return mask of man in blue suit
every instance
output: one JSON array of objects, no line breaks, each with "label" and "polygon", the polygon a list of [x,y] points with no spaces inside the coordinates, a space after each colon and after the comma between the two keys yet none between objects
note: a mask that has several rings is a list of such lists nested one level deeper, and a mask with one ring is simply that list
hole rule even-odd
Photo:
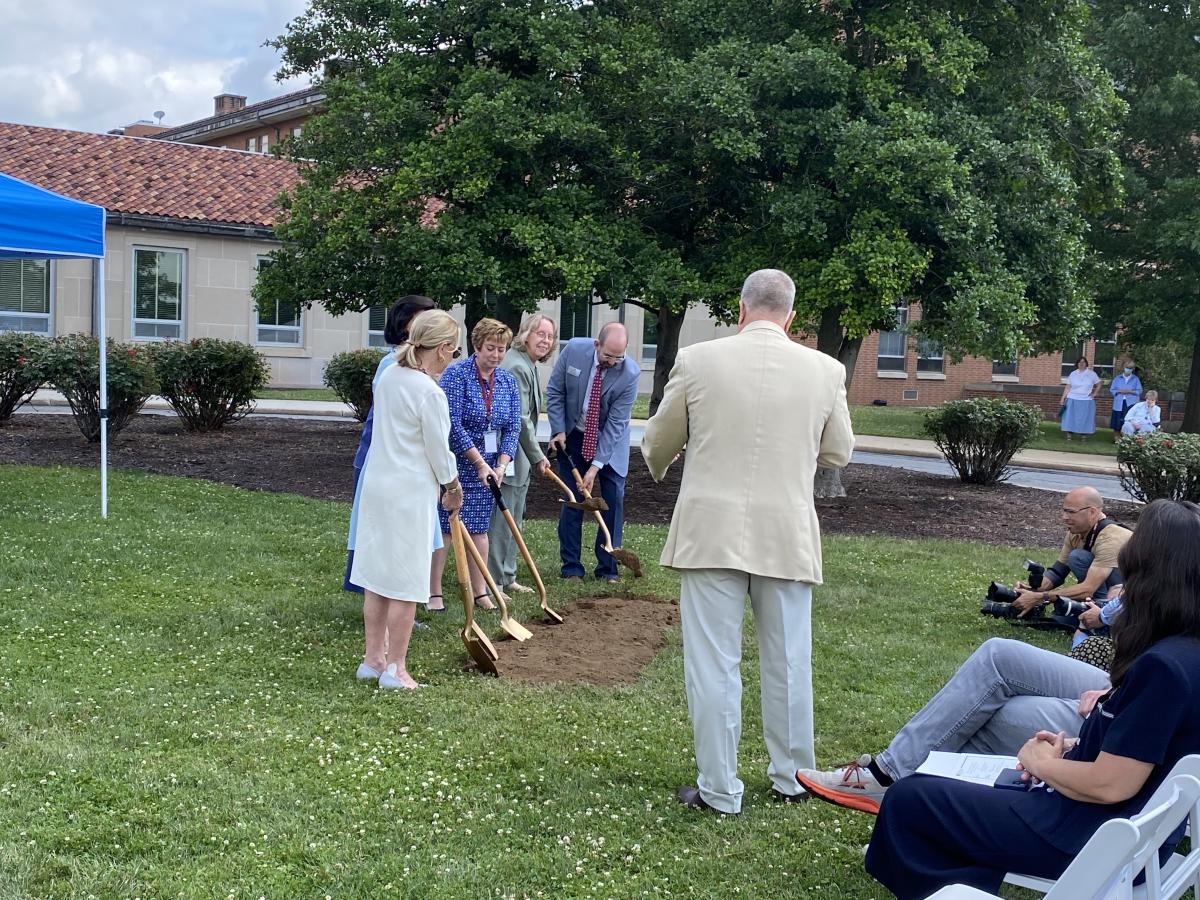
[{"label": "man in blue suit", "polygon": [[[623,495],[628,466],[631,410],[638,391],[640,367],[626,356],[628,333],[623,324],[613,322],[603,326],[597,339],[577,338],[568,341],[561,349],[547,386],[547,407],[552,435],[551,444],[558,448],[560,476],[569,484],[573,483],[572,464],[581,472],[585,488],[594,494],[596,484],[609,509],[602,514],[611,533],[613,547],[622,545]],[[582,511],[562,507],[558,528],[562,564],[561,575],[566,580],[581,580],[586,572],[581,562]],[[611,583],[619,580],[616,560],[603,549],[603,537],[598,528],[595,549],[598,564],[594,575]]]}]

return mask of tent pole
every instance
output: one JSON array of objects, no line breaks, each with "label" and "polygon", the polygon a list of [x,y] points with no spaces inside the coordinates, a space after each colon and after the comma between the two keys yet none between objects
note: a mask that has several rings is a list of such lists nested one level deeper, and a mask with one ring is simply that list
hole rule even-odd
[{"label": "tent pole", "polygon": [[107,389],[107,358],[105,287],[105,261],[102,256],[97,262],[93,273],[99,284],[98,298],[99,383],[100,451],[101,517],[106,520],[108,503],[107,490],[107,460],[108,456],[107,435],[108,400]]}]

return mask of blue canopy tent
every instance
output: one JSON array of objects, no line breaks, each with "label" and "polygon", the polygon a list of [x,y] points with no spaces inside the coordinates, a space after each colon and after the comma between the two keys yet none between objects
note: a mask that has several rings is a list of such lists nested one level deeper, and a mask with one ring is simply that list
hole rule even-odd
[{"label": "blue canopy tent", "polygon": [[97,320],[100,355],[101,516],[107,518],[107,373],[104,287],[105,283],[104,268],[106,212],[105,208],[59,195],[0,172],[0,258],[56,259],[69,258],[86,258],[96,260],[95,274],[99,299]]}]

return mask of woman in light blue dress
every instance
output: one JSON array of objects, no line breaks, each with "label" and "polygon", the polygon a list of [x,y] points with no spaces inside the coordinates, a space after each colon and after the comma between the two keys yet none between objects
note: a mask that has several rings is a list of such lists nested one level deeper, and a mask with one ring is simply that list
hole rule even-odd
[{"label": "woman in light blue dress", "polygon": [[1095,399],[1100,386],[1100,379],[1091,368],[1088,359],[1081,356],[1076,362],[1076,369],[1068,376],[1061,402],[1066,407],[1062,417],[1061,429],[1066,435],[1069,441],[1076,433],[1082,440],[1095,432],[1096,422],[1096,408]]}]

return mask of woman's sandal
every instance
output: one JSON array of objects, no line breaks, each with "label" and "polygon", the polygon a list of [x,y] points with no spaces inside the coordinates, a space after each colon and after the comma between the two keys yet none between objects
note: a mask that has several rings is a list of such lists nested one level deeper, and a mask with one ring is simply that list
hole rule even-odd
[{"label": "woman's sandal", "polygon": [[[427,602],[427,606],[426,608],[427,612],[440,614],[446,612],[446,608],[444,605],[436,608],[430,607]],[[431,594],[428,600],[433,600],[434,598],[443,599],[443,595],[439,594]]]},{"label": "woman's sandal", "polygon": [[[473,601],[476,607],[485,610],[492,610],[496,608],[494,603],[491,601],[489,593],[485,593],[475,596]],[[481,602],[481,598],[484,602]]]}]

